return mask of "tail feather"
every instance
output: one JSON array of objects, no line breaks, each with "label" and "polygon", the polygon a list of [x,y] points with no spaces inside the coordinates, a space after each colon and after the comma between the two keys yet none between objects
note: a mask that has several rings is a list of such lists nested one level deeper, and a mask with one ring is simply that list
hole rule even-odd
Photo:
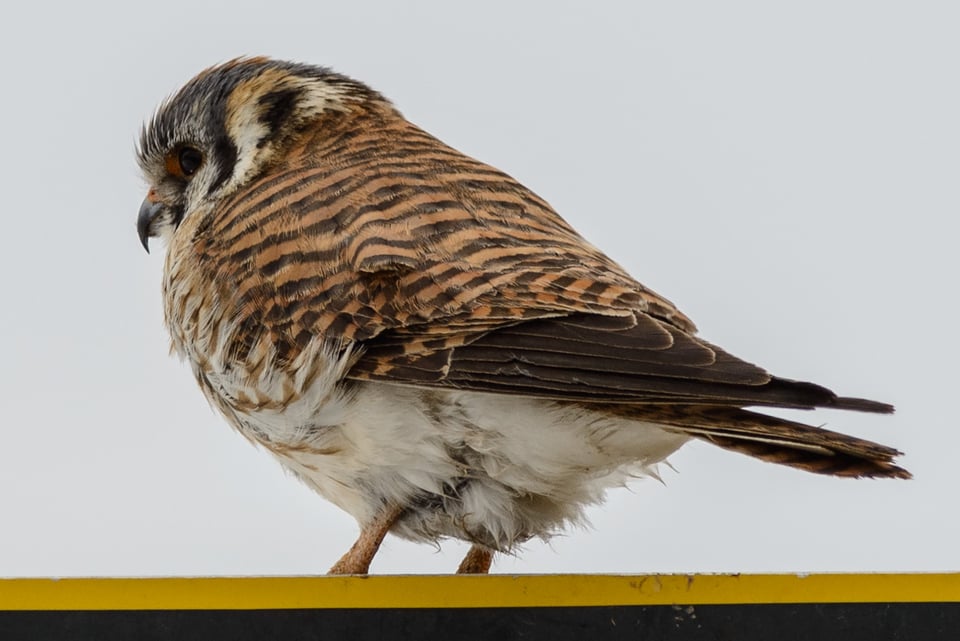
[{"label": "tail feather", "polygon": [[[670,427],[730,450],[739,452],[764,460],[821,474],[849,477],[870,477],[911,478],[911,474],[894,463],[894,458],[902,454],[898,450],[874,442],[789,420],[737,408],[710,406],[677,405],[660,407],[618,406],[619,412],[628,413],[631,418]],[[858,399],[838,398],[837,408],[881,412],[892,412],[892,407],[880,403]]]},{"label": "tail feather", "polygon": [[893,478],[908,479],[912,477],[910,472],[894,464],[891,458],[866,458],[838,451],[827,454],[812,452],[801,447],[781,446],[760,442],[713,435],[697,435],[702,439],[726,449],[748,455],[765,461],[788,466],[814,473],[842,477],[865,478]]}]

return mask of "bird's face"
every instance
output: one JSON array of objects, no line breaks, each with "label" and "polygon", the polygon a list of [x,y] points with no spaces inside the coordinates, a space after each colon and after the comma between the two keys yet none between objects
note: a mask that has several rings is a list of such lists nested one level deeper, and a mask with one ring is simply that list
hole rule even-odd
[{"label": "bird's face", "polygon": [[323,68],[258,58],[242,58],[205,70],[160,106],[153,119],[142,129],[138,151],[138,162],[150,187],[139,211],[137,229],[141,242],[147,250],[150,236],[171,240],[183,219],[198,211],[207,210],[264,172],[288,147],[298,134],[312,126],[323,113],[348,111],[367,102],[383,101],[382,97],[363,85]]}]

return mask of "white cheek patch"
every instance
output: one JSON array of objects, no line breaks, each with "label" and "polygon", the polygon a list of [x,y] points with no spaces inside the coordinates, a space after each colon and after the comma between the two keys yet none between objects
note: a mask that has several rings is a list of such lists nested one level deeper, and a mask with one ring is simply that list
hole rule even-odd
[{"label": "white cheek patch", "polygon": [[329,110],[346,111],[348,96],[343,88],[331,85],[326,82],[318,80],[301,79],[300,83],[304,93],[298,104],[298,111],[303,119],[315,116]]},{"label": "white cheek patch", "polygon": [[257,103],[244,102],[238,110],[233,113],[227,123],[227,128],[230,133],[237,148],[237,156],[231,179],[227,184],[231,188],[243,183],[257,169],[260,151],[257,144],[270,133],[267,128],[261,121]]},{"label": "white cheek patch", "polygon": [[227,104],[226,132],[238,150],[231,178],[220,190],[221,195],[229,193],[249,180],[272,155],[273,145],[261,143],[273,133],[263,121],[263,98],[274,92],[288,90],[298,90],[300,94],[288,121],[292,124],[313,118],[326,111],[346,111],[349,98],[347,90],[320,79],[293,76],[282,70],[265,70],[261,75],[237,86],[232,93]]},{"label": "white cheek patch", "polygon": [[165,216],[161,224],[157,226],[156,231],[158,237],[166,247],[169,247],[173,239],[174,234],[176,230],[169,216]]}]

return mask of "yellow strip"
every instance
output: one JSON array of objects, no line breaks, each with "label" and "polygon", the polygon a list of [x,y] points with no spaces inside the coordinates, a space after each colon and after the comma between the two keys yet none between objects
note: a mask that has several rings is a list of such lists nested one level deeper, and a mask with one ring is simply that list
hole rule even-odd
[{"label": "yellow strip", "polygon": [[818,575],[659,575],[639,576],[601,575],[301,577],[209,578],[0,579],[0,610],[116,610],[362,608],[447,608],[707,604],[871,602],[960,602],[960,574],[822,574]]}]

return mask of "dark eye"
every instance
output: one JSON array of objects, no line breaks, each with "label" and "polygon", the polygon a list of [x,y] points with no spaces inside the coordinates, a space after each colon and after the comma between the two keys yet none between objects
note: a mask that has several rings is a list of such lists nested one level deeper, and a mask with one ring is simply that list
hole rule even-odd
[{"label": "dark eye", "polygon": [[182,178],[187,178],[191,176],[199,169],[203,162],[203,156],[201,152],[194,147],[184,146],[173,151],[167,156],[166,165],[167,171],[173,175]]},{"label": "dark eye", "polygon": [[203,158],[201,153],[197,149],[190,147],[182,147],[178,153],[178,160],[181,171],[186,176],[190,176],[195,173],[202,163]]}]

